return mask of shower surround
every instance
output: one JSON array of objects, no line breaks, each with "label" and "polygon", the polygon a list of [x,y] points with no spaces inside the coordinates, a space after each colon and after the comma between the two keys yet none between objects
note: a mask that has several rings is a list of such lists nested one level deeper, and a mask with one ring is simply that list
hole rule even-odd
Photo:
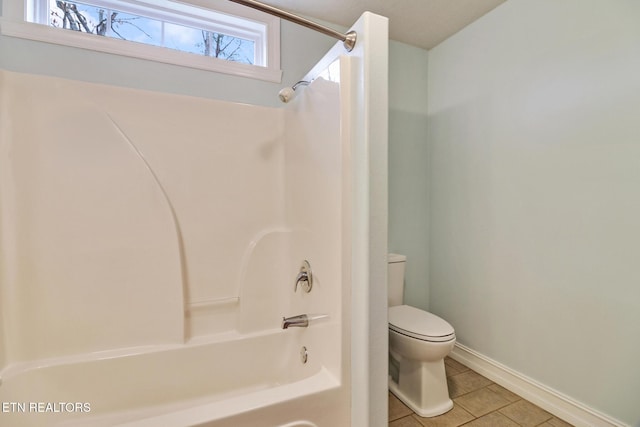
[{"label": "shower surround", "polygon": [[[0,164],[0,293],[0,401],[17,404],[0,414],[1,425],[143,425],[280,426],[349,425],[369,408],[351,409],[352,359],[368,353],[352,342],[352,332],[370,328],[368,319],[352,319],[352,312],[362,313],[364,305],[351,299],[351,294],[365,287],[371,268],[363,254],[370,243],[351,224],[369,216],[368,206],[358,201],[353,190],[368,188],[358,177],[367,130],[358,128],[365,116],[354,100],[369,96],[353,82],[362,78],[367,46],[353,52],[360,62],[333,49],[307,77],[315,79],[287,108],[273,108],[135,90],[0,70],[1,115]],[[294,281],[302,260],[310,261],[315,281],[311,293],[294,292]],[[282,317],[302,314],[327,315],[304,328],[281,329]],[[357,25],[367,27],[379,17],[365,15]],[[307,347],[307,363],[301,361],[301,347]]]},{"label": "shower surround", "polygon": [[[4,72],[2,85],[9,138],[3,138],[3,303],[6,337],[5,356],[10,363],[2,372],[1,401],[89,402],[92,416],[103,412],[101,393],[113,389],[115,409],[126,410],[145,393],[127,383],[126,376],[138,383],[145,366],[155,365],[158,372],[143,374],[149,402],[154,394],[176,393],[172,384],[184,383],[189,395],[196,389],[230,393],[241,387],[258,388],[284,381],[288,370],[301,370],[296,356],[301,348],[288,348],[282,340],[316,333],[315,329],[330,329],[323,346],[340,349],[342,248],[341,211],[342,180],[339,105],[327,109],[326,118],[318,121],[303,141],[294,137],[298,113],[293,111],[137,91],[43,77]],[[309,312],[326,313],[329,319],[307,331],[280,331],[280,317]],[[310,295],[292,292],[298,265],[305,258],[313,264],[317,284]],[[317,81],[313,90],[324,93],[328,103],[339,103],[339,83]],[[312,360],[323,360],[324,347],[308,344]],[[18,425],[22,419],[62,418],[57,414],[39,414],[28,417],[14,413]],[[326,156],[312,164],[304,152],[313,148]],[[290,182],[303,186],[308,199],[293,193]],[[325,221],[300,218],[306,208]],[[316,176],[329,175],[323,181],[326,191],[313,185]],[[303,368],[315,374],[324,364],[312,363]],[[97,378],[101,388],[95,396],[90,390]],[[245,341],[264,342],[252,351]],[[20,386],[23,377],[34,386]]]}]

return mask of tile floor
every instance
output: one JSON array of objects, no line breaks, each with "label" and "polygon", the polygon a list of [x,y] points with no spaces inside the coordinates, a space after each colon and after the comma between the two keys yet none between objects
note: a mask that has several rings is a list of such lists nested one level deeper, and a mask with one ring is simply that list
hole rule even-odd
[{"label": "tile floor", "polygon": [[392,394],[389,392],[389,427],[456,427],[460,426],[471,427],[567,427],[572,425],[565,422],[500,386],[494,383],[458,362],[447,356],[445,364],[450,395],[454,402],[454,406],[452,410],[440,416],[429,418],[423,418],[414,413]]}]

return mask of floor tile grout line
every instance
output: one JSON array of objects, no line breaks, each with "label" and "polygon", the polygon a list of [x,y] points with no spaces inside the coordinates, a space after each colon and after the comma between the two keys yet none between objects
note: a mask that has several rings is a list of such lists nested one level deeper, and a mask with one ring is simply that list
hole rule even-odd
[{"label": "floor tile grout line", "polygon": [[[463,409],[473,416],[477,418],[487,415],[494,412],[499,412],[500,410],[520,401],[524,399],[517,395],[519,399],[512,402],[508,401],[504,405],[500,406],[489,412],[478,417],[477,417],[467,409],[464,405],[460,403],[455,401],[455,399],[479,391],[483,389],[487,389],[494,394],[498,395],[498,393],[488,388],[495,384],[491,384],[484,387],[482,387],[473,391],[457,397],[453,399],[454,403],[458,405]],[[513,420],[505,414],[501,413],[503,415],[520,425],[517,421]]]},{"label": "floor tile grout line", "polygon": [[[550,416],[543,421],[535,425],[535,427],[537,427],[553,419],[553,415],[551,414],[548,415]],[[519,421],[513,419],[508,415],[504,413],[500,412],[502,415],[506,417],[510,420],[514,422],[520,426],[522,426],[522,424],[518,422]],[[500,408],[495,411],[501,411],[499,410],[503,408]]]}]

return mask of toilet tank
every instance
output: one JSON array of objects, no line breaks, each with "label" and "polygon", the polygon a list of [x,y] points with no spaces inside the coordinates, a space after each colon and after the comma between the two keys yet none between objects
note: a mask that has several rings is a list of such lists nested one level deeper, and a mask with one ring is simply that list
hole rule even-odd
[{"label": "toilet tank", "polygon": [[388,255],[388,306],[395,306],[402,305],[403,303],[404,278],[406,261],[406,256],[392,253]]}]

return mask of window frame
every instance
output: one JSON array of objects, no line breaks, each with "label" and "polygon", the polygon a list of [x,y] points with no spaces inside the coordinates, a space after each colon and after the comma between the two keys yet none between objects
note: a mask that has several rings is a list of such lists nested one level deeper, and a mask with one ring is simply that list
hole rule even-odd
[{"label": "window frame", "polygon": [[[182,66],[280,83],[282,75],[280,68],[280,19],[230,2],[216,5],[216,9],[211,9],[210,0],[183,0],[179,1],[163,0],[87,0],[91,4],[99,3],[104,6],[130,13],[177,24],[200,28],[207,31],[220,32],[236,37],[261,41],[256,43],[256,57],[265,65],[253,65],[211,57],[140,43],[62,29],[49,26],[48,7],[49,0],[3,0],[3,15],[0,21],[0,32],[4,35],[68,46]],[[44,20],[45,24],[31,22]]]}]

